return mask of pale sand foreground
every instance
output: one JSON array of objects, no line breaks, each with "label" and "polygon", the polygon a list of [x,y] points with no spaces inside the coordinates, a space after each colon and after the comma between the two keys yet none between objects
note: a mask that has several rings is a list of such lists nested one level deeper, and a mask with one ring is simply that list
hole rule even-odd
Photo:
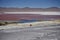
[{"label": "pale sand foreground", "polygon": [[[42,26],[46,26],[47,27],[49,25],[55,25],[60,24],[60,22],[52,21],[43,21],[41,22],[37,22],[25,23],[21,23],[13,24],[9,24],[4,26],[0,26],[0,29],[7,29],[16,28],[20,28],[31,27]],[[32,24],[32,26],[29,25]]]}]

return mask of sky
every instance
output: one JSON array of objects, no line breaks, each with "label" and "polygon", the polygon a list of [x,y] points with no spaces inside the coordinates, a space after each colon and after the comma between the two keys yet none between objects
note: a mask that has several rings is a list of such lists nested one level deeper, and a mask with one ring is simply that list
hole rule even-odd
[{"label": "sky", "polygon": [[37,8],[42,8],[55,7],[59,7],[60,9],[60,0],[0,0],[0,7],[13,7],[22,8],[26,7]]}]

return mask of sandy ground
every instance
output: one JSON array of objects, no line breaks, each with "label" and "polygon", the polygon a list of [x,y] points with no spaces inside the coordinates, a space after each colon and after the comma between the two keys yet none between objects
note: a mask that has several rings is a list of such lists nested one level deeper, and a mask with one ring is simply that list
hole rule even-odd
[{"label": "sandy ground", "polygon": [[22,28],[23,29],[19,28],[15,28],[11,29],[0,30],[0,40],[60,40],[60,26],[47,26],[49,27],[43,26],[42,27],[38,26],[40,27],[36,26],[34,27]]},{"label": "sandy ground", "polygon": [[[55,25],[60,25],[60,22],[56,22],[48,21],[44,21],[40,22],[36,22],[26,23],[21,23],[13,24],[9,24],[4,26],[0,26],[0,29],[7,29],[16,28],[20,28],[31,27],[40,26],[44,26]],[[32,26],[29,25],[32,24]]]}]

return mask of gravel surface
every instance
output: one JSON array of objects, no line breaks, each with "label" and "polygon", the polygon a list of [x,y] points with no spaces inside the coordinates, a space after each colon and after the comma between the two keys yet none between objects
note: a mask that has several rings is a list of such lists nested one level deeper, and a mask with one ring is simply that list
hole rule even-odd
[{"label": "gravel surface", "polygon": [[10,29],[0,30],[0,40],[60,40],[60,26],[49,26],[45,28],[44,29],[45,26],[41,27],[34,27],[22,28],[18,28]]}]

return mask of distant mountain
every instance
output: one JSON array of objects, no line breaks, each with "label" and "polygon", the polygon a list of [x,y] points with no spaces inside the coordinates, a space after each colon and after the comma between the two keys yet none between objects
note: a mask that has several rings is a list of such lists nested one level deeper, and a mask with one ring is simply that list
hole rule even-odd
[{"label": "distant mountain", "polygon": [[21,8],[6,8],[0,7],[0,12],[33,12],[31,11],[36,12],[44,11],[42,12],[47,11],[59,11],[60,13],[60,8],[56,7],[44,8],[27,8],[29,7]]}]

